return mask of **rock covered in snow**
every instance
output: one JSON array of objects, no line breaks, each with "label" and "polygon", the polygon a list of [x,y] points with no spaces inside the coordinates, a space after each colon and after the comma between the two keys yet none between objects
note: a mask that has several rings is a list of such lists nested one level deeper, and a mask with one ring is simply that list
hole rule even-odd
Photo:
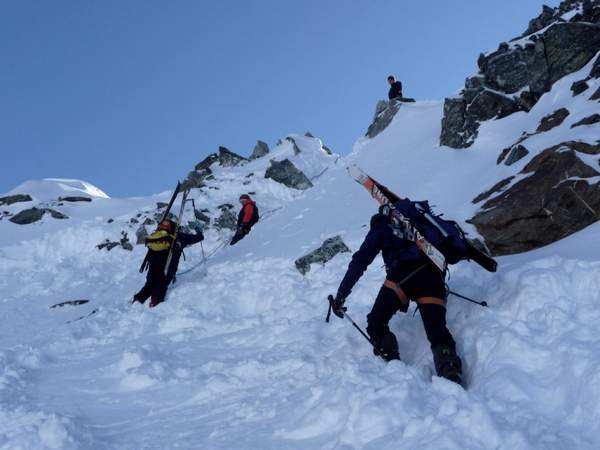
[{"label": "rock covered in snow", "polygon": [[290,160],[286,158],[282,161],[270,160],[270,166],[265,173],[265,178],[269,178],[284,185],[295,189],[304,190],[308,189],[313,186],[312,182],[307,178],[305,174],[294,165]]},{"label": "rock covered in snow", "polygon": [[347,245],[343,241],[339,235],[334,237],[326,239],[319,248],[300,258],[295,261],[296,268],[304,275],[310,271],[310,264],[315,263],[325,264],[338,254],[340,253],[351,252]]},{"label": "rock covered in snow", "polygon": [[567,12],[577,10],[582,5],[578,2],[565,1],[556,9],[545,7],[542,15],[533,21],[526,36],[500,45],[498,50],[487,55],[481,55],[478,61],[480,71],[477,76],[467,79],[465,86],[459,97],[446,99],[440,139],[440,144],[456,148],[466,148],[471,146],[478,133],[479,123],[494,118],[500,118],[518,111],[529,111],[544,93],[548,92],[553,84],[561,78],[582,68],[600,51],[600,0],[594,0],[585,14],[574,14],[568,23],[561,18]]}]

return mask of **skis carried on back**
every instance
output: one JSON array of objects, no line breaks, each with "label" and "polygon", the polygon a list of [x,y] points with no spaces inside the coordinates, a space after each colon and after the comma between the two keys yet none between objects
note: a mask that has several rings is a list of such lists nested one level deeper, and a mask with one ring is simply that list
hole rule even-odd
[{"label": "skis carried on back", "polygon": [[[181,187],[181,184],[178,180],[178,182],[170,200],[159,222],[159,223],[166,219],[175,200],[180,191]],[[140,267],[139,272],[142,273],[146,270],[146,266],[148,261],[149,253],[149,249]]]},{"label": "skis carried on back", "polygon": [[186,203],[188,194],[189,194],[189,189],[186,189],[183,193],[182,200],[179,213],[177,219],[173,241],[171,246],[169,252],[166,262],[164,271],[165,275],[167,275],[172,257],[174,246],[175,248],[178,233]]},{"label": "skis carried on back", "polygon": [[[446,259],[442,253],[421,234],[411,222],[411,221],[394,208],[394,204],[402,199],[397,195],[371,177],[356,165],[352,165],[347,168],[348,172],[353,179],[363,186],[380,205],[389,205],[393,217],[404,229],[404,234],[412,239],[417,246],[442,273],[445,273],[447,266]],[[495,272],[497,268],[497,262],[489,256],[475,247],[466,239],[464,239],[467,249],[466,257],[474,261],[487,270],[491,272]]]}]

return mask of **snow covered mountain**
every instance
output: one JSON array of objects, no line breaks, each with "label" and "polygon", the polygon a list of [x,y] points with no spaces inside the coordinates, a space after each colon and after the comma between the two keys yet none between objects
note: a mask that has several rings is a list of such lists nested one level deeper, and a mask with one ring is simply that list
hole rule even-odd
[{"label": "snow covered mountain", "polygon": [[[223,150],[199,163],[186,178],[195,203],[186,207],[184,224],[202,222],[207,230],[204,246],[190,247],[165,303],[154,309],[127,303],[144,281],[138,269],[146,249],[137,243],[153,228],[171,193],[128,199],[110,198],[99,189],[81,181],[56,179],[25,183],[0,198],[0,306],[2,313],[0,361],[0,448],[122,449],[143,448],[261,449],[322,448],[593,449],[600,447],[597,425],[600,419],[599,259],[600,227],[596,219],[565,238],[535,250],[498,258],[500,270],[493,275],[466,261],[452,267],[449,283],[453,290],[489,302],[485,309],[451,297],[447,317],[465,366],[466,390],[435,376],[426,337],[412,305],[408,313],[395,316],[390,325],[399,340],[402,361],[387,363],[375,358],[365,340],[343,320],[324,321],[327,294],[335,292],[352,254],[342,252],[325,264],[312,264],[304,276],[293,263],[336,235],[354,252],[362,241],[377,205],[345,172],[348,164],[357,164],[401,195],[426,200],[478,237],[482,205],[530,178],[525,168],[550,147],[567,142],[579,142],[577,149],[556,148],[558,156],[575,151],[582,172],[566,176],[578,194],[584,183],[595,197],[600,185],[597,149],[600,123],[571,126],[599,111],[598,101],[571,92],[572,82],[586,78],[600,57],[596,55],[581,68],[557,80],[530,110],[482,122],[468,151],[440,146],[444,101],[403,103],[375,137],[360,139],[349,156],[332,155],[317,137],[290,134],[266,154],[263,148],[247,159]],[[385,275],[377,258],[347,300],[351,316],[362,325]],[[262,217],[249,236],[232,248],[227,245],[240,193],[250,193],[257,201]],[[570,111],[562,122],[546,131],[536,132],[542,121],[562,107]],[[514,143],[523,137],[528,153],[519,159]],[[10,221],[28,209],[31,224]],[[600,87],[598,78],[589,78],[589,92]],[[511,176],[516,177],[496,190],[494,186]],[[585,208],[574,196],[572,208]],[[487,198],[474,201],[483,192],[492,190]],[[579,194],[594,211],[596,204]]]}]

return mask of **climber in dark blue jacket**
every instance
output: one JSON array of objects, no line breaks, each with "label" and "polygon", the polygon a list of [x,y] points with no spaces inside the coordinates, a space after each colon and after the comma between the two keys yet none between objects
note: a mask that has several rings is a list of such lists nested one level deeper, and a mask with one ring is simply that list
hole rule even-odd
[{"label": "climber in dark blue jacket", "polygon": [[386,279],[377,296],[371,311],[367,317],[368,324],[367,330],[374,348],[374,353],[387,360],[399,359],[398,344],[395,336],[388,327],[389,321],[398,310],[404,312],[408,310],[410,299],[417,303],[433,353],[437,374],[461,384],[461,362],[456,353],[455,342],[446,325],[446,289],[444,277],[416,245],[412,240],[403,239],[395,235],[386,208],[382,207],[379,213],[371,218],[370,229],[360,248],[353,256],[332,305],[333,312],[339,317],[343,317],[345,309],[343,305],[356,283],[381,251],[386,269]]}]

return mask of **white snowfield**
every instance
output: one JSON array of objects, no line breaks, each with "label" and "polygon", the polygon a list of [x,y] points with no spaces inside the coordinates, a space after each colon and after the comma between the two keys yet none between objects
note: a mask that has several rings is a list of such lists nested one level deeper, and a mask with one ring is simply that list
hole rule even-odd
[{"label": "white snowfield", "polygon": [[[499,272],[492,274],[467,261],[452,267],[450,288],[490,304],[488,309],[450,297],[447,319],[463,360],[467,390],[434,375],[430,349],[416,307],[394,317],[390,325],[398,337],[402,361],[387,363],[373,356],[368,343],[348,322],[335,318],[325,324],[326,296],[335,292],[352,255],[346,252],[303,276],[294,268],[294,260],[319,246],[324,239],[339,234],[353,251],[359,248],[377,204],[345,172],[347,164],[357,164],[400,195],[427,200],[448,216],[464,222],[478,208],[470,200],[503,178],[516,172],[543,149],[562,140],[578,139],[596,142],[599,125],[570,129],[570,125],[599,106],[583,95],[572,98],[569,84],[586,76],[581,72],[559,81],[529,114],[518,114],[484,124],[473,148],[459,151],[438,147],[442,102],[405,103],[389,128],[373,140],[360,139],[349,157],[326,156],[317,140],[298,136],[299,156],[286,140],[271,155],[232,169],[215,168],[216,178],[203,193],[193,192],[198,209],[230,202],[236,206],[239,193],[254,192],[263,217],[248,236],[234,247],[222,246],[205,263],[178,277],[165,302],[155,309],[127,303],[145,280],[137,271],[146,249],[99,251],[94,247],[106,238],[117,239],[130,217],[168,199],[169,193],[138,199],[100,199],[70,207],[70,219],[59,221],[47,216],[39,223],[21,226],[0,220],[1,349],[0,354],[0,449],[600,449],[600,295],[600,225],[595,224],[553,245],[520,255],[499,258]],[[500,150],[515,142],[523,131],[534,131],[540,118],[563,106],[572,112],[562,126],[528,139],[531,154],[511,167],[495,164]],[[348,298],[349,314],[362,326],[385,275],[378,257]],[[263,177],[269,159],[288,157],[305,171],[316,185],[307,191],[295,191]],[[230,235],[210,229],[203,246],[211,255]],[[188,249],[180,271],[192,268],[203,259],[199,244]],[[89,298],[89,304],[48,309],[58,302]],[[598,166],[598,156],[585,161]]]}]

